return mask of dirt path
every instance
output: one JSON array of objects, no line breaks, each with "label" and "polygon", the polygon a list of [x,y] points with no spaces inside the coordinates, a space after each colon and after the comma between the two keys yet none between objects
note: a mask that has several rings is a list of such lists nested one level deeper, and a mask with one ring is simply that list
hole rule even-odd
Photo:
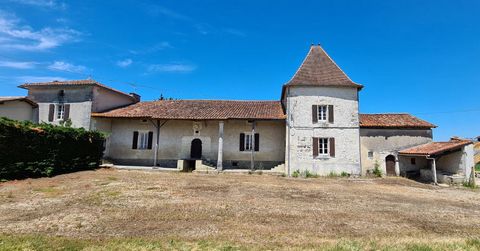
[{"label": "dirt path", "polygon": [[281,245],[293,245],[345,238],[436,239],[480,237],[480,192],[461,188],[438,188],[399,178],[377,179],[334,179],[320,178],[307,180],[263,175],[168,173],[110,170],[103,169],[95,171],[88,171],[46,178],[0,183],[0,233],[34,233],[84,238],[135,237],[153,237],[162,239],[199,240],[214,240],[248,244],[257,243]]}]

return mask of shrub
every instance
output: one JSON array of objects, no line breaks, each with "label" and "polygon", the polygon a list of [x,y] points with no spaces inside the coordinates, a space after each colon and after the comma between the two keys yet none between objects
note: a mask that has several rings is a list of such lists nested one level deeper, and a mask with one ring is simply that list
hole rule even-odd
[{"label": "shrub", "polygon": [[0,179],[20,179],[32,177],[50,176],[65,173],[97,168],[99,166],[103,153],[103,149],[104,135],[98,132],[62,126],[58,126],[47,124],[34,124],[30,122],[21,122],[12,120],[5,118],[0,118]]},{"label": "shrub", "polygon": [[382,177],[382,172],[379,167],[380,166],[377,160],[374,165],[374,168],[372,172],[376,177]]},{"label": "shrub", "polygon": [[333,178],[335,178],[339,176],[335,171],[330,171],[330,174],[329,172],[328,177]]},{"label": "shrub", "polygon": [[318,174],[310,172],[309,170],[305,170],[302,176],[306,178],[317,178],[318,176]]},{"label": "shrub", "polygon": [[350,175],[350,174],[344,171],[342,171],[341,174],[342,177],[349,177]]},{"label": "shrub", "polygon": [[296,170],[292,173],[292,177],[296,178],[300,176],[300,172],[298,169]]}]

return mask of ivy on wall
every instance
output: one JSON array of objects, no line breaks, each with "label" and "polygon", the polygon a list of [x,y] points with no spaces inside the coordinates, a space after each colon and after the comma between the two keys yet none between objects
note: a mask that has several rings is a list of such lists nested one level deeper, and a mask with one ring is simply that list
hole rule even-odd
[{"label": "ivy on wall", "polygon": [[105,137],[102,133],[94,131],[87,131],[82,128],[73,128],[65,126],[59,126],[48,124],[36,124],[29,122],[23,122],[12,120],[5,118],[0,118],[0,179],[21,179],[35,177],[49,176],[66,173],[97,168],[100,164],[101,159],[103,155]]}]

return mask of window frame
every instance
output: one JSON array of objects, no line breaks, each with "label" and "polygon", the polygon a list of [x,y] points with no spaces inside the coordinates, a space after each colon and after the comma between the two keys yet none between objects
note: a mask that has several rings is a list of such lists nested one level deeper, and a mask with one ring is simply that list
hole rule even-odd
[{"label": "window frame", "polygon": [[[149,132],[151,131],[138,131],[137,146],[137,150],[150,150],[148,149],[149,141]],[[144,142],[141,141],[143,140]]]},{"label": "window frame", "polygon": [[317,107],[317,123],[324,123],[328,121],[328,113],[329,115],[328,108],[329,110],[328,105],[316,105]]},{"label": "window frame", "polygon": [[[318,156],[323,158],[325,157],[330,156],[330,138],[318,138]],[[324,141],[326,142],[323,142]]]},{"label": "window frame", "polygon": [[367,156],[369,159],[373,159],[374,155],[374,152],[372,151],[368,151]]},{"label": "window frame", "polygon": [[[252,152],[250,151],[254,150],[253,137],[254,137],[251,132],[244,132],[245,137],[244,140],[244,152]],[[246,140],[249,138],[250,138],[250,141]],[[247,147],[250,145],[250,148]]]},{"label": "window frame", "polygon": [[65,117],[65,104],[63,103],[57,103],[59,104],[55,104],[55,120],[58,121],[63,121]]}]

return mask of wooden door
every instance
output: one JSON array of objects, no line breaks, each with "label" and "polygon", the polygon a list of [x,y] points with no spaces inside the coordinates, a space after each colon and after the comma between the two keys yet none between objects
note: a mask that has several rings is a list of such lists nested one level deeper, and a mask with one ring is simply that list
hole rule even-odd
[{"label": "wooden door", "polygon": [[392,155],[388,155],[385,160],[386,162],[386,174],[389,176],[394,176],[396,175],[395,168],[395,157]]}]

